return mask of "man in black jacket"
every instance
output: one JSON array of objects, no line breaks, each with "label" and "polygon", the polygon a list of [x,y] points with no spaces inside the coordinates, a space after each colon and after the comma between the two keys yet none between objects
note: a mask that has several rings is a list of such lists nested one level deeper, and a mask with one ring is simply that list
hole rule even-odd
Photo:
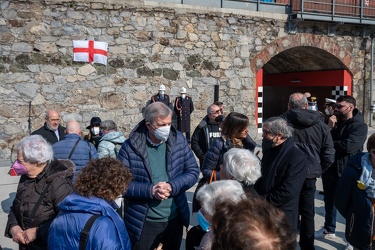
[{"label": "man in black jacket", "polygon": [[268,201],[280,209],[284,212],[292,229],[297,230],[298,218],[298,201],[300,192],[305,179],[307,168],[304,154],[296,147],[292,137],[292,128],[287,124],[286,120],[280,117],[271,117],[263,123],[262,143],[263,155],[261,162],[261,169],[262,175],[255,184],[255,190]]},{"label": "man in black jacket", "polygon": [[347,95],[345,96],[341,96],[336,99],[336,103],[334,107],[334,114],[329,118],[328,127],[330,128],[335,150],[335,160],[332,166],[327,171],[323,173],[322,178],[324,194],[325,210],[325,222],[323,227],[315,233],[315,238],[335,238],[336,220],[337,209],[334,205],[334,194],[340,177],[347,165],[348,158],[356,154],[362,152],[364,143],[367,137],[368,128],[366,124],[364,123],[362,115],[356,107],[356,100],[351,96]]},{"label": "man in black jacket", "polygon": [[221,115],[221,111],[219,106],[212,104],[207,109],[207,114],[198,125],[195,129],[192,138],[191,143],[191,147],[193,151],[198,158],[201,166],[202,166],[205,155],[212,143],[214,139],[221,137],[221,131],[220,126],[221,122],[214,121],[216,118]]},{"label": "man in black jacket", "polygon": [[57,142],[63,139],[64,139],[65,131],[65,127],[60,126],[60,122],[61,120],[59,114],[56,110],[48,110],[46,113],[45,118],[45,122],[43,126],[37,130],[31,133],[32,135],[37,134],[42,136],[43,137],[52,145]]},{"label": "man in black jacket", "polygon": [[308,109],[308,101],[305,95],[301,93],[294,93],[289,96],[288,111],[282,115],[294,129],[293,139],[298,148],[305,154],[305,158],[307,170],[306,177],[303,184],[299,198],[300,230],[300,239],[299,244],[301,249],[314,250],[314,230],[315,232],[314,217],[315,213],[314,208],[314,203],[316,187],[316,178],[320,177],[323,171],[327,170],[334,161],[335,153],[333,142],[328,126],[322,121],[320,113],[317,111]]}]

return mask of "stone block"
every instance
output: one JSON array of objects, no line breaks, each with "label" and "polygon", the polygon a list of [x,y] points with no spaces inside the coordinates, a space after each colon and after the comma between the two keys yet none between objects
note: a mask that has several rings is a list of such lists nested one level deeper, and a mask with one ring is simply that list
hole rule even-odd
[{"label": "stone block", "polygon": [[27,53],[32,52],[33,48],[30,44],[21,42],[17,42],[19,43],[13,43],[11,47],[12,51],[19,52],[23,52]]},{"label": "stone block", "polygon": [[83,66],[78,69],[78,74],[85,76],[89,75],[97,71],[96,70],[93,66],[91,66],[93,65],[87,64]]},{"label": "stone block", "polygon": [[44,43],[36,43],[34,44],[34,48],[39,51],[46,54],[52,54],[57,53],[57,48],[55,44],[50,42],[46,42]]}]

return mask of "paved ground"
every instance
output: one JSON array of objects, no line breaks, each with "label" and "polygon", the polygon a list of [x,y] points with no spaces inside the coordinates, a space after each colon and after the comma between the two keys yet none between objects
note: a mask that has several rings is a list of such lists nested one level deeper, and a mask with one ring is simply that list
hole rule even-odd
[{"label": "paved ground", "polygon": [[[10,164],[10,160],[0,160],[0,199],[1,203],[0,212],[0,244],[4,250],[18,249],[17,245],[13,243],[11,239],[4,237],[4,232],[7,219],[7,214],[9,213],[9,209],[14,199],[19,177],[13,177],[8,175]],[[344,249],[346,245],[344,238],[344,232],[345,220],[338,214],[336,236],[337,236],[335,240],[315,240],[316,250],[331,249]],[[315,229],[318,230],[324,223],[324,207],[323,196],[318,193],[322,188],[321,179],[318,179],[317,184],[317,189],[315,201],[315,208],[316,212],[315,221]],[[187,191],[187,194],[190,206],[195,188],[194,187]],[[195,213],[191,219],[191,225],[197,225],[198,223]],[[369,135],[375,132],[375,129],[369,128]],[[185,250],[184,246],[185,242],[183,242],[180,250]]]}]

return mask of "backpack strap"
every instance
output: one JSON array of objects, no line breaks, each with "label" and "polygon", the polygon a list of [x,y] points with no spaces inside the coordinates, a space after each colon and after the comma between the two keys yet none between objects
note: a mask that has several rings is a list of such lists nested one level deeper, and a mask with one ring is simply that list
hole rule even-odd
[{"label": "backpack strap", "polygon": [[97,214],[92,216],[91,216],[86,223],[83,229],[80,234],[79,250],[85,250],[86,248],[87,243],[89,238],[90,232],[92,226],[96,220],[96,219],[100,217],[102,215]]},{"label": "backpack strap", "polygon": [[24,224],[25,230],[29,228],[31,225],[38,209],[49,188],[49,187],[51,184],[51,182],[48,182],[45,186],[45,187],[42,193],[39,197],[31,212],[29,217],[27,218],[25,218],[25,222]]}]

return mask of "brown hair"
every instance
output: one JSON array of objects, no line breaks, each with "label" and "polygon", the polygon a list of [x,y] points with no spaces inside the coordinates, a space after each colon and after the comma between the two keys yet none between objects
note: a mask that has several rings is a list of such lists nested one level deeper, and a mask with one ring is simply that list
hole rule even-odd
[{"label": "brown hair", "polygon": [[95,196],[103,199],[107,201],[112,201],[125,192],[132,179],[132,176],[129,169],[118,160],[110,157],[106,157],[104,158],[91,160],[79,173],[77,177],[76,181],[74,185],[77,193],[82,196],[86,197]]},{"label": "brown hair", "polygon": [[234,112],[230,112],[225,118],[221,126],[222,130],[222,135],[227,139],[234,139],[235,136],[247,128],[249,124],[249,118],[245,115],[240,113]]},{"label": "brown hair", "polygon": [[249,250],[253,249],[262,250],[274,250],[295,249],[296,241],[296,234],[290,227],[288,222],[283,212],[261,198],[253,197],[249,197],[236,203],[228,201],[222,201],[216,204],[215,209],[215,213],[212,219],[212,226],[214,234],[212,249],[219,250]]},{"label": "brown hair", "polygon": [[367,145],[367,150],[370,154],[372,152],[370,151],[375,149],[375,133],[374,133],[368,138]]}]

